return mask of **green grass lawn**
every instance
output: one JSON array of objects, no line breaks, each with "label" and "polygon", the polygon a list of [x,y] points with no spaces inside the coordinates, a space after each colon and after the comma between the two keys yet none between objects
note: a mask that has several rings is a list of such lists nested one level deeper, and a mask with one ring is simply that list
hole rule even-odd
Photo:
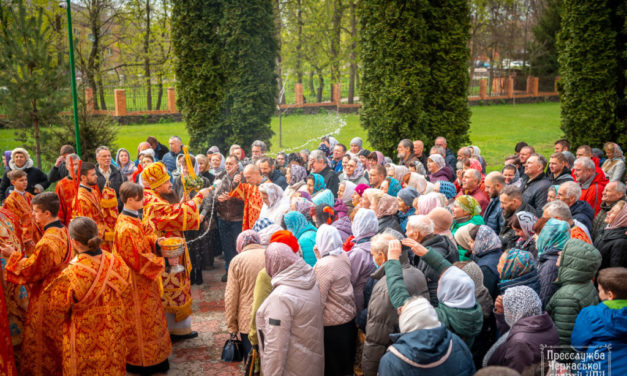
[{"label": "green grass lawn", "polygon": [[[495,169],[502,165],[504,156],[513,153],[515,144],[519,141],[525,141],[535,147],[541,153],[547,156],[551,153],[554,141],[560,137],[562,133],[559,127],[559,103],[542,103],[536,104],[477,106],[472,108],[471,128],[470,137],[473,144],[481,147],[482,155],[488,160],[488,165]],[[282,147],[279,146],[279,118],[273,116],[271,126],[275,133],[272,139],[271,153],[275,153],[281,150],[289,152],[307,148],[311,150],[318,146],[321,135],[331,134],[341,142],[347,145],[353,137],[360,136],[365,140],[365,148],[369,148],[366,131],[360,126],[358,115],[319,114],[317,115],[291,115],[282,117]],[[179,135],[186,144],[190,140],[183,122],[175,123],[121,126],[118,133],[117,146],[128,148],[133,155],[138,144],[152,134],[165,144],[171,135]],[[13,130],[0,128],[0,150],[7,150],[21,145],[14,140]],[[430,146],[434,140],[425,140]]]}]

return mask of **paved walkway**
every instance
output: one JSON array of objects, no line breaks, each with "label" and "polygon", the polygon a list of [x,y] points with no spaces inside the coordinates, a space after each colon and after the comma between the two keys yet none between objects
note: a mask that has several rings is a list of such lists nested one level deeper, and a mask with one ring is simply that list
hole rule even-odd
[{"label": "paved walkway", "polygon": [[203,272],[204,285],[200,286],[192,286],[193,307],[192,322],[192,329],[200,333],[197,338],[175,343],[170,358],[170,370],[167,375],[210,375],[214,376],[243,375],[243,363],[227,363],[221,362],[220,357],[224,343],[229,338],[224,315],[224,292],[226,284],[220,281],[224,271],[223,260],[215,259],[215,269]]}]

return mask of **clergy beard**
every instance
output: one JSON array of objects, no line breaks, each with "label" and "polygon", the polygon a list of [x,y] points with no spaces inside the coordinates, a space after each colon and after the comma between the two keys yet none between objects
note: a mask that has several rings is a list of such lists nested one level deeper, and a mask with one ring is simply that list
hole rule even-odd
[{"label": "clergy beard", "polygon": [[176,192],[172,190],[168,193],[162,194],[160,196],[169,203],[172,204],[174,204],[179,203],[180,199],[176,193]]}]

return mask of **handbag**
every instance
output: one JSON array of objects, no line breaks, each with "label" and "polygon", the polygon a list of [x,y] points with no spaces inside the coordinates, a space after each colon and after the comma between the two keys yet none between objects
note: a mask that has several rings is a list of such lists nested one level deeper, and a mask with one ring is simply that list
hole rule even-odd
[{"label": "handbag", "polygon": [[243,355],[242,342],[238,339],[237,334],[232,333],[227,341],[226,341],[222,351],[221,360],[224,362],[239,362],[243,360]]},{"label": "handbag", "polygon": [[256,346],[253,346],[247,357],[245,369],[245,376],[260,376],[260,360],[258,351]]}]

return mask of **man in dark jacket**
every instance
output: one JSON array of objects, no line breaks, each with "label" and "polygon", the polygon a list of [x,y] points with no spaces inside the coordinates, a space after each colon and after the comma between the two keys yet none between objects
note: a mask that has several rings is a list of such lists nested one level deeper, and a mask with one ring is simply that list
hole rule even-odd
[{"label": "man in dark jacket", "polygon": [[118,198],[118,210],[121,212],[123,208],[123,202],[119,198],[119,190],[124,180],[119,170],[111,164],[111,154],[107,146],[101,146],[96,149],[96,157],[97,165],[96,163],[97,184],[101,193],[105,185],[108,180],[111,188],[113,188]]},{"label": "man in dark jacket", "polygon": [[155,152],[155,154],[158,160],[162,160],[164,155],[169,152],[168,147],[167,147],[159,142],[155,137],[151,136],[149,137],[148,137],[146,141],[151,145],[151,147]]},{"label": "man in dark jacket", "polygon": [[54,166],[51,169],[48,175],[48,180],[50,184],[51,184],[60,180],[69,175],[68,171],[66,167],[66,159],[69,154],[75,153],[73,146],[69,145],[63,145],[60,150],[60,154],[56,161]]},{"label": "man in dark jacket", "polygon": [[577,183],[573,182],[566,182],[559,186],[557,197],[558,199],[568,205],[573,219],[578,221],[587,227],[588,232],[590,232],[592,228],[592,221],[594,216],[594,212],[590,204],[585,201],[579,200],[581,193],[581,189]]},{"label": "man in dark jacket", "polygon": [[[383,265],[387,261],[388,245],[390,241],[397,239],[393,234],[383,233],[371,238],[371,252],[375,261],[380,266],[371,277],[378,280],[373,289],[368,308],[366,334],[361,363],[364,376],[376,376],[379,366],[379,361],[386,351],[387,347],[391,344],[390,335],[395,332],[398,325],[398,315],[390,299]],[[418,295],[425,298],[429,297],[426,279],[421,271],[411,266],[406,251],[400,256],[403,278],[407,289],[412,296]]]},{"label": "man in dark jacket", "polygon": [[284,190],[286,189],[288,185],[286,179],[283,175],[279,170],[275,168],[275,162],[271,158],[267,157],[262,157],[258,162],[259,168],[263,176],[267,178],[271,182],[279,186]]},{"label": "man in dark jacket", "polygon": [[[423,246],[436,251],[452,264],[453,263],[459,261],[459,253],[456,246],[448,237],[436,234],[434,232],[433,222],[426,216],[422,215],[418,216],[411,216],[408,221],[406,233],[407,237],[421,243]],[[417,268],[423,272],[426,278],[429,291],[429,300],[433,306],[438,306],[437,289],[440,276],[431,266],[418,257],[414,257],[412,262]]]},{"label": "man in dark jacket", "polygon": [[447,146],[447,139],[441,136],[435,139],[435,146],[441,147],[446,152],[445,156],[445,160],[448,166],[452,168],[453,171],[457,171],[456,170],[457,159],[455,155]]},{"label": "man in dark jacket", "polygon": [[550,181],[546,178],[544,171],[546,167],[546,159],[540,155],[532,155],[527,161],[525,168],[525,176],[521,179],[522,181],[523,201],[535,209],[533,211],[538,217],[542,214],[542,209],[547,200],[548,189],[551,185]]},{"label": "man in dark jacket", "polygon": [[424,152],[424,146],[425,148],[423,141],[419,140],[414,140],[413,143],[414,149],[414,153],[417,159],[421,162],[423,166],[425,171],[428,171],[427,166],[428,161],[428,157]]},{"label": "man in dark jacket", "polygon": [[625,184],[621,182],[609,182],[603,190],[601,209],[594,218],[591,233],[593,240],[597,239],[603,231],[606,226],[605,219],[608,213],[614,206],[618,202],[625,199],[625,193],[626,191]]},{"label": "man in dark jacket", "polygon": [[339,186],[339,179],[333,170],[328,165],[328,161],[324,152],[320,150],[315,150],[311,152],[309,158],[310,164],[312,167],[312,173],[316,173],[321,175],[324,179],[326,186],[333,194],[336,199]]},{"label": "man in dark jacket", "polygon": [[511,220],[515,213],[522,211],[526,211],[531,213],[535,213],[535,209],[528,204],[523,202],[523,196],[521,190],[513,185],[504,187],[501,191],[500,198],[503,220],[501,230],[499,236],[502,242],[503,248],[504,251],[512,248],[515,244],[517,237],[515,234],[514,230],[511,226]]},{"label": "man in dark jacket", "polygon": [[502,209],[500,205],[500,194],[505,185],[505,177],[500,173],[495,171],[487,175],[484,180],[486,192],[489,194],[490,201],[484,212],[483,217],[485,224],[493,229],[498,234],[503,224]]},{"label": "man in dark jacket", "polygon": [[566,157],[563,153],[559,152],[560,153],[555,153],[550,156],[549,165],[549,173],[547,176],[552,185],[559,185],[565,182],[569,181],[573,181],[572,173],[568,166],[570,165]]}]

